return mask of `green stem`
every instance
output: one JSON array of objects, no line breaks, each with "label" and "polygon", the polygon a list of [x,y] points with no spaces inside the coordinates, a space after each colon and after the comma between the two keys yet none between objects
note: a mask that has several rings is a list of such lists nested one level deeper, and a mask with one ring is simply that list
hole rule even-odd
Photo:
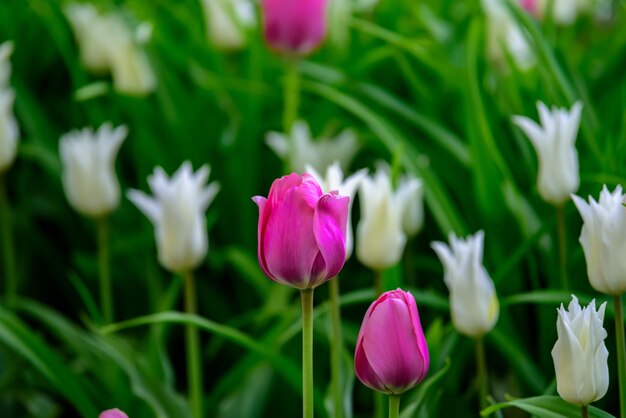
[{"label": "green stem", "polygon": [[283,126],[283,131],[288,136],[291,132],[292,126],[298,116],[300,89],[300,74],[298,68],[298,61],[295,59],[289,59],[286,63],[285,72],[284,99]]},{"label": "green stem", "polygon": [[331,309],[332,330],[331,351],[331,381],[333,397],[334,418],[343,418],[342,392],[341,381],[341,360],[343,348],[342,326],[341,322],[340,299],[340,293],[338,277],[333,278],[335,279],[330,280],[329,285]]},{"label": "green stem", "polygon": [[385,395],[382,393],[374,391],[374,418],[383,418],[384,416],[384,411]]},{"label": "green stem", "polygon": [[108,235],[108,224],[106,218],[100,218],[96,220],[97,228],[98,252],[98,263],[99,277],[101,310],[105,324],[107,325],[113,322],[114,318],[110,274],[109,254]]},{"label": "green stem", "polygon": [[389,395],[389,418],[397,418],[399,417],[400,405],[401,395]]},{"label": "green stem", "polygon": [[301,289],[302,314],[303,328],[302,340],[303,348],[302,354],[303,368],[303,418],[313,418],[314,395],[313,376],[313,297],[314,293],[313,289]]},{"label": "green stem", "polygon": [[563,205],[559,205],[556,209],[557,213],[557,226],[559,253],[559,271],[562,289],[566,291],[569,287],[567,277],[567,253],[566,248],[567,244],[565,222]]},{"label": "green stem", "polygon": [[374,273],[374,288],[376,296],[376,297],[380,296],[383,292],[383,271],[379,270],[375,270]]},{"label": "green stem", "polygon": [[[197,327],[193,324],[188,323],[186,326],[186,346],[187,368],[188,390],[189,401],[191,405],[192,413],[193,418],[202,418],[202,377],[201,373],[202,369],[200,354],[200,350],[199,337]],[[197,315],[195,284],[193,273],[191,270],[183,272],[182,276],[184,281],[184,295],[185,313],[192,315]]]},{"label": "green stem", "polygon": [[620,418],[626,418],[626,345],[624,331],[624,321],[622,299],[622,295],[614,295],[615,313],[615,318],[617,350],[618,369],[618,373],[620,400]]},{"label": "green stem", "polygon": [[586,405],[581,407],[581,412],[582,418],[589,418],[589,409],[588,405]]},{"label": "green stem", "polygon": [[476,356],[477,378],[478,385],[479,391],[479,400],[480,410],[484,409],[487,405],[488,383],[487,378],[487,374],[485,354],[484,341],[482,337],[478,337],[476,340]]},{"label": "green stem", "polygon": [[15,252],[12,232],[11,217],[9,204],[4,174],[0,173],[0,230],[2,245],[4,272],[6,295],[6,300],[10,303],[14,300],[17,295],[17,275],[15,265]]}]

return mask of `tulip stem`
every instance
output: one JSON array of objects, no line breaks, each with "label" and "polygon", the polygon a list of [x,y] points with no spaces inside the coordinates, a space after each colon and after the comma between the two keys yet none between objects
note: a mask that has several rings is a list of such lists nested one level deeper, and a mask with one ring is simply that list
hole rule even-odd
[{"label": "tulip stem", "polygon": [[15,252],[11,224],[11,217],[8,197],[6,189],[5,176],[0,173],[0,230],[3,256],[2,260],[4,265],[4,274],[6,294],[6,299],[9,303],[13,302],[17,294],[17,275],[15,265]]},{"label": "tulip stem", "polygon": [[589,409],[588,405],[585,405],[581,407],[581,412],[582,418],[589,418]]},{"label": "tulip stem", "polygon": [[401,395],[395,395],[391,394],[393,395],[389,395],[389,418],[397,418],[399,417],[400,405]]},{"label": "tulip stem", "polygon": [[562,290],[567,290],[569,287],[567,276],[567,253],[566,249],[567,244],[564,211],[564,205],[560,205],[556,207],[557,215],[557,232],[558,236],[559,256],[559,272]]},{"label": "tulip stem", "polygon": [[374,270],[374,289],[376,296],[377,297],[383,294],[383,271],[379,270]]},{"label": "tulip stem", "polygon": [[624,331],[624,319],[623,312],[622,295],[614,295],[615,313],[616,336],[617,350],[618,373],[620,400],[620,414],[621,418],[626,418],[626,345]]},{"label": "tulip stem", "polygon": [[100,296],[101,307],[104,323],[108,325],[113,322],[114,317],[113,312],[112,294],[111,287],[110,273],[109,254],[108,231],[108,224],[106,218],[100,218],[96,220],[98,247],[98,268],[99,274]]},{"label": "tulip stem", "polygon": [[303,371],[303,418],[313,418],[314,393],[313,376],[313,293],[313,289],[301,289],[302,314],[303,328],[302,341],[303,347],[302,351]]},{"label": "tulip stem", "polygon": [[479,392],[479,400],[480,410],[484,409],[487,405],[487,401],[488,387],[485,351],[484,344],[484,340],[482,337],[478,337],[475,341],[476,341],[476,358],[477,376],[477,380]]},{"label": "tulip stem", "polygon": [[[199,346],[199,337],[197,328],[194,324],[186,323],[186,347],[187,369],[188,391],[189,401],[191,405],[192,413],[193,418],[202,418],[202,378],[201,371],[202,369]],[[185,312],[190,315],[196,315],[197,311],[195,285],[193,271],[189,270],[182,273],[184,284],[184,296]]]},{"label": "tulip stem", "polygon": [[333,396],[334,418],[343,418],[342,390],[341,379],[341,364],[343,347],[342,326],[341,322],[340,299],[340,293],[338,277],[329,281],[331,309],[332,334],[331,345],[331,380]]},{"label": "tulip stem", "polygon": [[288,136],[291,132],[292,126],[297,118],[298,114],[300,90],[300,76],[297,59],[289,59],[286,63],[285,73],[284,98],[283,127],[284,133]]}]

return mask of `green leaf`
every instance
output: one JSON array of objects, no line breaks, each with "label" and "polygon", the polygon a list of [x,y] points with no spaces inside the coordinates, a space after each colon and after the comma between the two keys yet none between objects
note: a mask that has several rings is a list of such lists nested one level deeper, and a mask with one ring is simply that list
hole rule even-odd
[{"label": "green leaf", "polygon": [[[487,416],[501,409],[509,407],[516,407],[525,411],[539,418],[577,418],[581,416],[581,411],[580,407],[568,403],[556,396],[541,396],[514,400],[493,405],[481,411],[481,416]],[[601,418],[615,418],[614,416],[590,405],[589,409],[590,417]]]}]

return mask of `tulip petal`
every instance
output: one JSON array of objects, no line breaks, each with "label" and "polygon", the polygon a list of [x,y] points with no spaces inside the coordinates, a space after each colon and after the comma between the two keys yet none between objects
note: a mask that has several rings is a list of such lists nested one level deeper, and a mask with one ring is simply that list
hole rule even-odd
[{"label": "tulip petal", "polygon": [[268,197],[269,202],[270,201],[272,206],[282,200],[284,195],[286,191],[294,187],[299,186],[302,182],[301,177],[296,173],[292,173],[276,180],[272,183]]},{"label": "tulip petal", "polygon": [[349,198],[331,194],[327,194],[321,197],[317,204],[313,221],[313,229],[318,248],[325,262],[324,265],[325,272],[312,272],[313,277],[323,274],[327,278],[331,278],[338,274],[345,262],[345,244],[348,212]]},{"label": "tulip petal", "polygon": [[269,201],[265,203],[265,208],[268,212],[262,234],[260,238],[265,266],[269,272],[268,276],[278,282],[302,289],[307,288],[312,268],[319,251],[311,228],[313,223],[314,211],[310,208],[300,192],[295,186],[282,193],[281,204],[272,205],[274,196],[270,195]]}]

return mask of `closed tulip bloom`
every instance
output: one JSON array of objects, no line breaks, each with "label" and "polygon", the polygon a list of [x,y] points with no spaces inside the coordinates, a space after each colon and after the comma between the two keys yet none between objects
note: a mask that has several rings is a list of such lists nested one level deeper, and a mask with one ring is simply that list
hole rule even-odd
[{"label": "closed tulip bloom", "polygon": [[19,136],[19,129],[13,113],[13,106],[15,98],[15,93],[13,89],[9,87],[9,80],[11,72],[11,65],[9,58],[13,50],[13,46],[12,42],[4,42],[0,47],[0,173],[6,171],[12,164],[15,158],[17,151],[17,144]]},{"label": "closed tulip bloom", "polygon": [[292,55],[306,55],[313,51],[323,40],[326,34],[326,0],[262,0],[261,5],[263,13],[263,27],[265,40],[271,48],[281,53]]},{"label": "closed tulip bloom", "polygon": [[86,69],[98,73],[104,73],[111,72],[115,89],[120,92],[132,95],[141,95],[146,94],[154,90],[156,86],[156,78],[141,44],[146,42],[150,35],[150,30],[146,30],[146,24],[139,25],[136,32],[132,31],[123,16],[118,12],[101,13],[91,4],[70,3],[64,7],[64,11],[72,27],[80,49],[81,60]]},{"label": "closed tulip bloom", "polygon": [[208,240],[206,226],[205,212],[219,190],[219,185],[215,182],[207,185],[210,172],[209,166],[204,165],[194,174],[191,163],[187,161],[169,178],[162,168],[156,167],[148,180],[153,196],[149,196],[139,190],[132,190],[128,191],[128,197],[147,217],[154,224],[158,258],[160,264],[171,272],[182,273],[192,270],[199,265],[206,255],[208,250]]},{"label": "closed tulip bloom", "polygon": [[103,411],[99,416],[99,418],[128,418],[127,414],[126,414],[122,411],[116,408],[115,409],[111,409]]},{"label": "closed tulip bloom", "polygon": [[259,208],[258,237],[258,259],[263,272],[273,281],[300,289],[312,289],[337,275],[345,263],[345,246],[349,201],[349,197],[341,196],[335,191],[324,194],[320,186],[310,174],[305,173],[301,176],[295,173],[274,180],[267,199],[256,195],[253,199]]},{"label": "closed tulip bloom", "polygon": [[357,340],[355,355],[355,372],[360,381],[371,389],[388,394],[398,395],[412,388],[424,379],[428,371],[430,359],[428,349],[420,321],[417,306],[411,293],[398,289],[384,293],[375,301],[371,304],[364,317]]},{"label": "closed tulip bloom", "polygon": [[397,192],[398,200],[402,209],[402,226],[405,233],[409,237],[417,234],[421,229],[423,225],[424,215],[423,202],[424,196],[423,183],[419,178],[407,176],[403,176],[400,180]]},{"label": "closed tulip bloom", "polygon": [[402,226],[403,213],[404,209],[402,203],[392,189],[391,180],[386,170],[379,168],[373,177],[368,176],[362,180],[360,191],[360,198],[361,218],[357,227],[356,255],[360,262],[371,269],[379,271],[394,265],[400,261],[407,238]]},{"label": "closed tulip bloom", "polygon": [[348,259],[352,253],[353,247],[353,235],[351,221],[351,214],[352,206],[356,192],[359,187],[361,182],[367,174],[367,169],[361,169],[350,176],[344,179],[344,174],[338,161],[336,161],[327,168],[325,177],[323,177],[311,166],[306,165],[306,171],[310,173],[321,186],[323,192],[328,193],[332,191],[338,191],[339,195],[350,197],[348,212],[346,236],[346,259]]},{"label": "closed tulip bloom", "polygon": [[464,239],[457,238],[456,234],[449,234],[450,245],[440,242],[433,242],[431,246],[437,254],[444,267],[444,281],[449,290],[451,315],[454,326],[460,332],[471,337],[479,337],[490,331],[497,321],[499,313],[499,305],[494,284],[482,263],[484,240],[484,231],[478,231],[477,233]]},{"label": "closed tulip bloom", "polygon": [[603,324],[606,302],[596,311],[594,299],[584,310],[580,305],[576,297],[572,295],[572,299],[566,311],[562,305],[558,308],[557,330],[558,338],[551,353],[554,362],[557,384],[557,391],[562,398],[570,403],[581,406],[585,406],[603,397],[607,393],[609,382],[609,373],[607,360],[609,354],[604,342],[607,334]]},{"label": "closed tulip bloom", "polygon": [[85,128],[79,131],[72,131],[63,135],[60,140],[59,147],[62,165],[62,180],[66,196],[70,204],[80,213],[86,216],[97,218],[107,215],[119,206],[120,196],[120,186],[115,173],[114,162],[119,149],[127,134],[127,128],[122,125],[114,129],[110,123],[105,123],[98,130],[94,131],[90,128]]},{"label": "closed tulip bloom", "polygon": [[601,191],[598,203],[590,196],[588,202],[573,194],[572,198],[583,220],[583,224],[579,241],[582,245],[587,265],[587,273],[592,287],[603,294],[620,295],[626,292],[626,209],[623,205],[626,200],[621,186],[617,186],[611,194],[605,185]]},{"label": "closed tulip bloom", "polygon": [[307,165],[314,168],[317,172],[321,172],[337,160],[342,168],[347,169],[358,148],[358,143],[355,133],[349,129],[345,129],[334,138],[320,138],[313,140],[308,124],[303,121],[296,121],[293,125],[291,132],[287,135],[279,132],[269,132],[266,137],[266,144],[294,171],[299,172],[306,171]]},{"label": "closed tulip bloom", "polygon": [[250,0],[202,0],[203,10],[208,37],[212,44],[219,48],[227,50],[233,50],[242,48],[246,42],[246,36],[245,29],[255,25],[254,6]]},{"label": "closed tulip bloom", "polygon": [[541,196],[544,200],[554,205],[562,205],[568,198],[570,194],[577,191],[580,183],[579,174],[578,154],[575,147],[575,143],[579,127],[582,108],[581,102],[576,102],[570,111],[566,109],[554,107],[550,110],[545,104],[538,102],[537,106],[539,114],[540,125],[527,117],[519,116],[514,116],[513,121],[526,135],[532,143],[536,151],[539,163],[538,176],[538,189]]}]

